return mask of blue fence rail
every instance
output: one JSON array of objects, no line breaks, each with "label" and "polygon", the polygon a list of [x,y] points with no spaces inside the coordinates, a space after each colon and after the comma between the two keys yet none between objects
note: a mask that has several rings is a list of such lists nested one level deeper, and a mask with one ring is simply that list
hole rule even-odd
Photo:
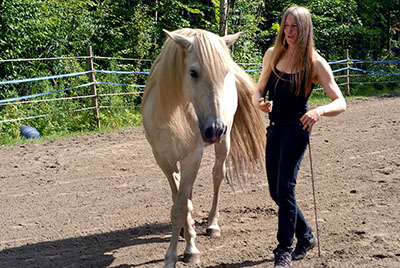
[{"label": "blue fence rail", "polygon": [[[103,85],[124,86],[130,88],[144,88],[146,85],[140,85],[119,83],[104,81],[95,81],[75,86],[53,91],[4,99],[0,100],[0,106],[15,104],[21,104],[37,102],[89,98],[95,98],[107,96],[113,96],[135,94],[139,94],[143,93],[143,90],[137,90],[124,93],[101,94],[80,96],[65,98],[60,98],[33,100],[31,100],[40,97],[78,89],[78,88],[89,87],[96,85]],[[40,81],[82,76],[99,73],[100,74],[134,75],[147,75],[150,73],[146,71],[124,71],[102,70],[89,70],[87,71],[56,75],[5,81],[0,81],[0,86],[24,83],[28,83]],[[336,74],[347,70],[347,74],[335,77],[347,77],[347,82],[338,85],[346,85],[349,87],[350,70],[353,71],[359,72],[358,77],[360,74],[371,74],[393,76],[400,76],[400,73],[392,73],[373,70],[367,70],[351,66],[355,64],[372,63],[400,64],[400,61],[395,60],[383,61],[375,61],[352,59],[346,59],[337,61],[327,62],[331,65],[335,65],[346,64],[346,67],[335,69],[332,71]],[[1,120],[0,123],[19,121],[43,117],[56,115],[59,113],[54,113],[50,114],[46,114],[21,118],[13,118]],[[75,110],[72,112],[77,112],[87,110],[96,109],[96,110],[108,108],[113,108],[113,106],[93,106]],[[22,61],[45,60],[67,59],[65,58],[49,58],[47,59],[28,59],[6,60],[0,60],[0,62]],[[92,58],[107,59],[130,60],[138,60],[136,59],[112,58],[108,57],[91,57]],[[261,69],[257,68],[255,69],[246,69],[245,71],[249,73],[256,73],[261,71]],[[251,65],[259,67],[262,65],[256,63],[254,64],[242,64],[243,66],[247,66]],[[80,58],[84,58],[88,59],[89,57],[75,57],[75,59]],[[397,81],[388,81],[391,82],[399,82]]]}]

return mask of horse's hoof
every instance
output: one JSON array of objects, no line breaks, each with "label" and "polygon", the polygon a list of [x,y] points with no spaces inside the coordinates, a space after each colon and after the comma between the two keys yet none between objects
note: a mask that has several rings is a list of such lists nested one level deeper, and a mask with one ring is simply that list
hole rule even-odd
[{"label": "horse's hoof", "polygon": [[208,228],[207,226],[206,232],[208,236],[213,237],[219,237],[221,236],[220,229],[218,226],[209,226]]},{"label": "horse's hoof", "polygon": [[163,268],[176,268],[176,261],[166,261],[164,264]]},{"label": "horse's hoof", "polygon": [[194,253],[190,254],[188,253],[184,253],[184,260],[183,258],[184,263],[189,263],[196,264],[200,263],[200,255],[202,254],[198,253]]}]

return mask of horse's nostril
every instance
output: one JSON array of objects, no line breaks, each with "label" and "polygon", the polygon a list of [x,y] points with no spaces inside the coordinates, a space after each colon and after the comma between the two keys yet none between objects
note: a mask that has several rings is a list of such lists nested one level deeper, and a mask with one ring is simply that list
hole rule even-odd
[{"label": "horse's nostril", "polygon": [[210,140],[214,137],[214,133],[213,128],[209,127],[211,128],[208,128],[206,129],[204,134],[206,138]]},{"label": "horse's nostril", "polygon": [[227,126],[225,125],[224,124],[222,136],[224,136],[226,134],[227,130]]},{"label": "horse's nostril", "polygon": [[225,135],[227,131],[227,126],[223,124],[221,124],[217,126],[211,126],[205,129],[204,134],[204,138],[209,142],[215,142],[222,139]]}]

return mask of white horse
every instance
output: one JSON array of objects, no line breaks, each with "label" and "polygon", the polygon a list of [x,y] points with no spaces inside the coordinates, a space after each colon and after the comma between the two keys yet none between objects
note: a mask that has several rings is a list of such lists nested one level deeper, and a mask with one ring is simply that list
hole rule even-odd
[{"label": "white horse", "polygon": [[181,228],[183,227],[186,246],[184,253],[184,262],[198,263],[200,259],[200,252],[195,244],[196,233],[191,215],[193,208],[191,199],[193,185],[197,175],[205,146],[214,144],[216,157],[213,170],[214,196],[208,220],[207,234],[211,236],[220,236],[220,229],[218,223],[218,202],[220,186],[226,172],[226,165],[228,153],[235,173],[242,172],[243,168],[254,168],[254,164],[263,162],[265,143],[265,130],[261,115],[250,101],[255,88],[254,82],[232,59],[227,45],[233,44],[241,34],[229,35],[222,38],[207,31],[196,29],[183,29],[172,32],[166,32],[168,37],[160,54],[153,64],[148,78],[141,108],[146,137],[152,148],[155,159],[167,178],[172,192],[173,205],[171,211],[172,233],[171,241],[165,257],[164,268],[174,267],[178,259],[177,244]]}]

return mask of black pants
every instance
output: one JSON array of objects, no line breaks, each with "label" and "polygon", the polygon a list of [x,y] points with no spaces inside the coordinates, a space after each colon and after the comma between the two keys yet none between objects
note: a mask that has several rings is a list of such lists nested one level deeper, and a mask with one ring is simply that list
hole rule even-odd
[{"label": "black pants", "polygon": [[310,239],[313,237],[311,228],[307,223],[301,211],[296,202],[295,189],[298,171],[308,143],[310,132],[303,130],[303,126],[299,120],[278,124],[271,124],[267,129],[266,165],[270,194],[272,198],[279,207],[278,216],[278,231],[277,238],[279,243],[278,248],[290,253],[293,250],[292,246],[295,234],[298,239]]}]

